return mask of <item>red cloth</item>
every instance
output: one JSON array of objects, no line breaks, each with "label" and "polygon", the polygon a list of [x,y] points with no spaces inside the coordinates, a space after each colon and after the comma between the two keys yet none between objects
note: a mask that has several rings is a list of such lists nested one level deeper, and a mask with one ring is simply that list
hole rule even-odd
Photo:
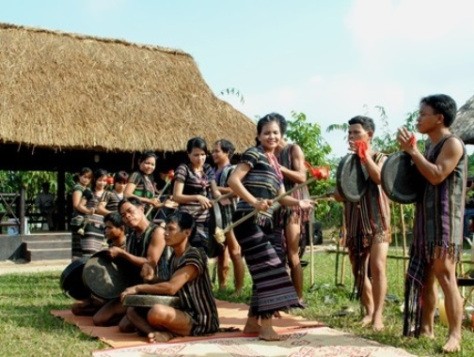
[{"label": "red cloth", "polygon": [[360,159],[362,163],[365,163],[367,160],[367,154],[368,146],[367,142],[360,140],[358,140],[354,142],[356,149],[356,153]]}]

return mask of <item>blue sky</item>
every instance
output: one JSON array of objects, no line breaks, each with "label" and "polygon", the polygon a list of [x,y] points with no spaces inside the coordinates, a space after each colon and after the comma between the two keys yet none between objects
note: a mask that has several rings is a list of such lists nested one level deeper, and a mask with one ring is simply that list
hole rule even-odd
[{"label": "blue sky", "polygon": [[[246,100],[243,104],[234,96],[221,96],[251,118],[275,111],[290,119],[292,111],[305,113],[311,121],[319,123],[323,131],[331,124],[345,122],[356,114],[371,114],[380,125],[375,105],[385,107],[392,132],[403,123],[407,113],[416,109],[420,98],[427,94],[444,93],[451,95],[461,107],[474,93],[474,3],[470,0],[294,0],[241,0],[237,1],[209,0],[69,0],[17,0],[1,2],[0,22],[127,40],[133,42],[181,49],[194,57],[206,81],[215,94],[226,88],[237,88]],[[343,139],[344,133],[323,134],[333,148],[333,154],[338,157],[348,151]]]}]

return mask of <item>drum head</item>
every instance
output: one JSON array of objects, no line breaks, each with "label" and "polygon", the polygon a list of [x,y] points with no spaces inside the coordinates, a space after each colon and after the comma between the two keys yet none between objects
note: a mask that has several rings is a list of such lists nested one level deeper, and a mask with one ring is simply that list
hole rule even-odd
[{"label": "drum head", "polygon": [[402,151],[390,155],[384,163],[381,172],[381,182],[383,190],[392,201],[404,204],[412,203],[416,202],[417,198],[423,187],[424,180],[411,159],[410,155]]},{"label": "drum head", "polygon": [[367,182],[369,177],[368,173],[363,165],[361,165],[359,157],[354,154],[349,154],[342,158],[338,166],[336,174],[336,180],[338,191],[345,200],[352,202],[358,202],[367,190]]},{"label": "drum head", "polygon": [[82,279],[83,270],[84,268],[86,259],[80,259],[72,262],[65,268],[60,277],[60,284],[61,288],[65,294],[77,300],[83,300],[90,297],[91,292],[89,288],[85,285]]},{"label": "drum head", "polygon": [[180,302],[179,298],[175,296],[155,295],[127,295],[124,300],[123,304],[124,306],[141,307],[151,307],[156,304],[160,304],[178,308],[180,307]]},{"label": "drum head", "polygon": [[100,298],[108,300],[118,298],[123,291],[128,287],[137,284],[141,282],[139,271],[136,268],[126,261],[119,259],[111,260],[106,256],[105,251],[100,251],[102,252],[95,253],[87,262],[84,267],[82,278],[84,282],[89,288],[93,294]]}]

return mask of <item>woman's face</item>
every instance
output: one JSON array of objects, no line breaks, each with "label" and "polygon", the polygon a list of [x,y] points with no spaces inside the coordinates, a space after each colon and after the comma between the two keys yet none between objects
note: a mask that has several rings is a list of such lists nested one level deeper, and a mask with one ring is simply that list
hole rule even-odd
[{"label": "woman's face", "polygon": [[116,181],[114,184],[114,191],[120,194],[123,193],[126,186],[127,182],[122,182]]},{"label": "woman's face", "polygon": [[191,163],[194,168],[201,168],[203,167],[206,160],[207,155],[205,151],[201,149],[197,148],[193,148],[191,152],[187,154]]},{"label": "woman's face", "polygon": [[149,175],[153,173],[155,169],[156,165],[156,158],[151,156],[142,161],[139,166],[140,171],[147,175]]},{"label": "woman's face", "polygon": [[95,189],[98,190],[102,190],[106,187],[108,183],[108,179],[107,175],[103,175],[98,178],[95,183]]},{"label": "woman's face", "polygon": [[258,135],[258,139],[262,146],[266,151],[272,151],[276,149],[281,139],[281,134],[279,124],[275,121],[271,121],[263,126],[261,131]]},{"label": "woman's face", "polygon": [[213,162],[216,164],[218,164],[225,161],[227,159],[228,155],[228,154],[223,152],[221,148],[220,144],[216,144],[213,149],[211,155],[212,153]]},{"label": "woman's face", "polygon": [[84,173],[84,174],[79,176],[79,181],[81,185],[86,187],[90,185],[92,178],[92,173]]}]

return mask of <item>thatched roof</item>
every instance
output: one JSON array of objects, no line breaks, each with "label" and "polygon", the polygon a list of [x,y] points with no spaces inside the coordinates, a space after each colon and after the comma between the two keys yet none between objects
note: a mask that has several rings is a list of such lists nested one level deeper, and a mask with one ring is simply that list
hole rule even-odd
[{"label": "thatched roof", "polygon": [[474,144],[474,95],[461,107],[459,109],[457,113],[456,118],[451,127],[452,132],[457,135],[467,144]]},{"label": "thatched roof", "polygon": [[253,144],[256,132],[254,123],[247,117],[214,95],[203,79],[193,58],[188,54],[178,50],[129,43],[121,40],[105,39],[23,27],[0,23],[0,142],[31,146],[70,149],[93,149],[101,151],[184,151],[188,139],[195,136],[202,136],[210,143],[222,138],[230,139],[240,152]]}]

